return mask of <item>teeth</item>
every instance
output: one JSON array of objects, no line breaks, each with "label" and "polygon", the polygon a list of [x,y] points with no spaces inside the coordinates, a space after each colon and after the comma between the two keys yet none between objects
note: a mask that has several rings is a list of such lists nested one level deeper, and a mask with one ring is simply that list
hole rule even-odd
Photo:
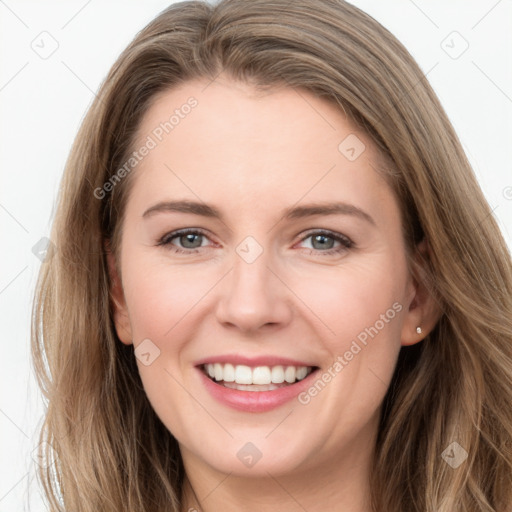
[{"label": "teeth", "polygon": [[284,369],[283,366],[276,366],[272,368],[271,375],[271,379],[273,383],[283,383],[285,379]]},{"label": "teeth", "polygon": [[312,371],[312,367],[300,366],[289,366],[285,367],[278,365],[273,367],[265,366],[260,366],[252,368],[245,365],[240,365],[234,366],[230,363],[225,364],[216,363],[203,365],[205,371],[213,380],[243,385],[262,385],[281,384],[285,382],[290,384],[303,379]]},{"label": "teeth", "polygon": [[233,365],[231,364],[225,364],[223,368],[222,379],[225,382],[234,382],[235,380],[235,369]]},{"label": "teeth", "polygon": [[243,391],[249,391],[253,392],[264,391],[271,391],[283,386],[280,386],[275,384],[261,385],[245,385],[233,383],[229,382],[230,383],[223,382],[224,387],[226,387]]},{"label": "teeth", "polygon": [[[242,365],[237,365],[235,368],[235,382],[239,384],[252,384],[252,371],[250,367]],[[223,380],[222,377],[216,380]]]},{"label": "teeth", "polygon": [[223,370],[222,365],[221,365],[217,363],[215,364],[214,365],[214,379],[218,381],[223,379]]},{"label": "teeth", "polygon": [[271,377],[271,369],[268,367],[256,367],[252,372],[252,384],[256,384],[260,385],[269,384],[272,382]]},{"label": "teeth", "polygon": [[285,369],[284,376],[286,382],[291,383],[295,382],[296,375],[296,371],[295,367],[290,367],[290,366]]},{"label": "teeth", "polygon": [[307,376],[308,372],[308,371],[307,367],[299,367],[298,369],[297,367],[296,376],[297,380],[301,380],[305,378]]}]

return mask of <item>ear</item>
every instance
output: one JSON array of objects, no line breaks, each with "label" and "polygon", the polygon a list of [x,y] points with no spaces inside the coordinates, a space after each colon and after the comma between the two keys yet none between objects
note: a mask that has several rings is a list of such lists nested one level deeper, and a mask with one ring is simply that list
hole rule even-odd
[{"label": "ear", "polygon": [[[404,319],[401,336],[401,344],[405,346],[416,344],[422,340],[433,330],[442,314],[442,309],[436,297],[434,296],[432,287],[426,269],[430,255],[430,251],[428,243],[426,239],[418,244],[411,265],[413,272],[410,284],[410,302],[406,313]],[[419,326],[421,329],[421,333],[416,332]]]},{"label": "ear", "polygon": [[113,313],[113,318],[117,334],[122,343],[129,345],[133,343],[132,332],[121,280],[116,267],[116,259],[107,242],[105,245],[107,256],[108,267],[110,279],[110,297]]}]

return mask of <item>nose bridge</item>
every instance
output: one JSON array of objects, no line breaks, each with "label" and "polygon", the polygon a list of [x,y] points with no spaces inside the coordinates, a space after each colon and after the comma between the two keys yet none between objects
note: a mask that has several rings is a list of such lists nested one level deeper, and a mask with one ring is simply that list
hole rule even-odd
[{"label": "nose bridge", "polygon": [[287,293],[284,284],[274,274],[272,269],[273,261],[271,251],[266,249],[253,237],[246,237],[235,249],[233,256],[233,267],[223,286],[221,295],[217,310],[217,317],[220,322],[236,325],[243,330],[250,331],[255,330],[266,324],[284,324],[291,318],[290,305],[286,298]]}]

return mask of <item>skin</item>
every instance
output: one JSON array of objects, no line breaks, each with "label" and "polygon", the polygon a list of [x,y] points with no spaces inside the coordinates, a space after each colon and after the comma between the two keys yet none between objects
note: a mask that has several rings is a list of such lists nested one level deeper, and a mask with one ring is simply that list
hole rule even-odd
[{"label": "skin", "polygon": [[[382,401],[389,385],[401,346],[417,343],[435,326],[436,313],[431,297],[409,273],[398,205],[392,190],[375,169],[380,159],[369,138],[349,123],[339,108],[305,91],[281,88],[263,94],[222,74],[213,82],[191,81],[158,96],[142,120],[138,133],[140,143],[192,95],[199,103],[137,166],[123,222],[120,275],[115,272],[115,256],[109,254],[115,305],[114,321],[120,341],[137,346],[148,338],[161,353],[148,367],[136,359],[144,388],[155,411],[179,443],[187,475],[182,510],[317,511],[332,510],[369,511],[369,477]],[[200,358],[219,354],[276,355],[314,363],[323,373],[348,349],[359,334],[372,325],[397,302],[402,308],[306,406],[294,400],[265,413],[240,412],[216,401],[205,389],[194,366]],[[366,212],[375,223],[350,214],[318,215],[288,220],[283,218],[285,208],[329,201],[345,202]],[[211,204],[223,214],[223,221],[190,213],[161,212],[142,218],[145,211],[159,202],[186,199]],[[162,236],[182,228],[202,228],[208,235],[195,238],[195,250],[178,236],[167,246],[157,245]],[[354,246],[328,256],[325,251],[343,245],[331,238],[315,244],[314,230],[325,229],[350,238]],[[352,162],[337,147],[350,134],[355,134],[367,148]],[[246,262],[235,250],[248,235],[264,250],[253,263]],[[263,454],[255,465],[246,468],[236,454],[249,441]],[[172,247],[189,252],[176,254]]]}]

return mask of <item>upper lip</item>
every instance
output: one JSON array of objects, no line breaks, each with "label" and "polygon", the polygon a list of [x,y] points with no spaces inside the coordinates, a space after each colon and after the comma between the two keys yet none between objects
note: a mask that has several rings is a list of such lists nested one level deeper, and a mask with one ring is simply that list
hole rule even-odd
[{"label": "upper lip", "polygon": [[217,355],[203,358],[195,363],[196,366],[201,366],[207,364],[211,364],[218,363],[222,364],[229,363],[235,366],[238,365],[243,365],[251,367],[266,366],[270,367],[279,365],[286,366],[292,366],[315,367],[315,365],[310,363],[293,359],[278,356],[266,355],[252,357],[233,354],[228,354],[224,355]]}]

